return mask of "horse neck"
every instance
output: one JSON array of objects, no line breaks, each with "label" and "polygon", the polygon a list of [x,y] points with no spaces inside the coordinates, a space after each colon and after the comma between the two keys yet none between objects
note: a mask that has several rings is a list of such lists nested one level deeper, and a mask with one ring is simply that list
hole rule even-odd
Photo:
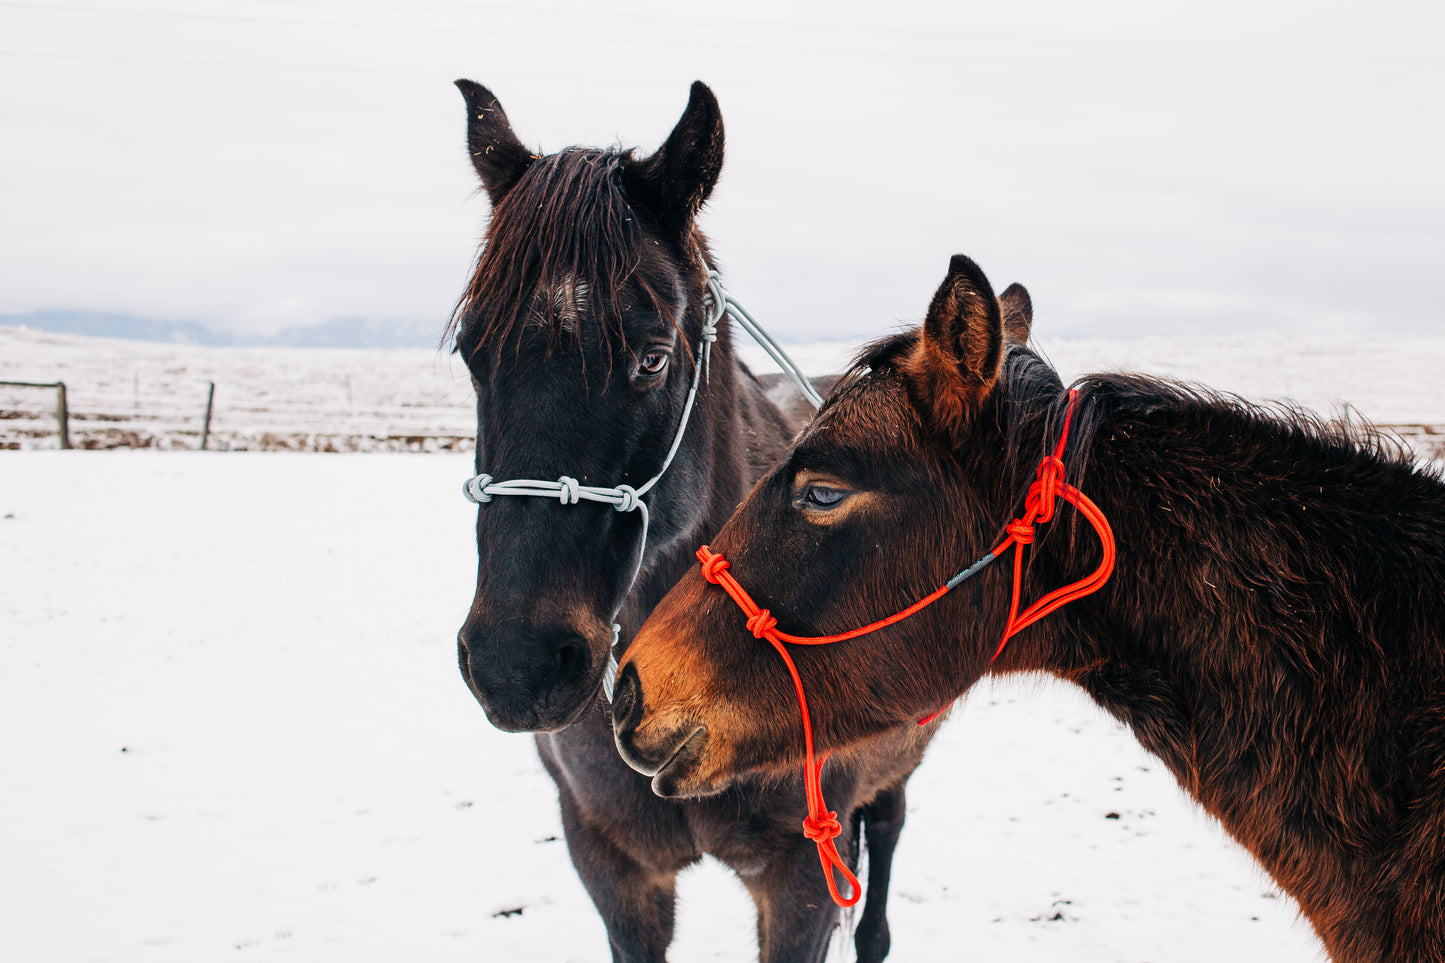
[{"label": "horse neck", "polygon": [[[1139,741],[1297,898],[1331,950],[1356,958],[1339,928],[1377,912],[1384,921],[1398,897],[1380,889],[1406,807],[1432,784],[1445,795],[1438,772],[1445,758],[1445,739],[1424,755],[1402,730],[1405,717],[1445,718],[1440,622],[1445,610],[1445,485],[1348,448],[1198,406],[1100,426],[1081,487],[1109,517],[1119,548],[1114,577],[1099,593],[1066,606],[1011,643],[1004,668],[1042,669],[1080,685],[1102,706],[1131,727]],[[1098,563],[1095,539],[1067,508],[1060,510],[1073,535],[1041,540],[1025,581],[1025,597],[1079,577]],[[1363,956],[1384,959],[1383,942]],[[1416,611],[1426,598],[1433,614]]]}]

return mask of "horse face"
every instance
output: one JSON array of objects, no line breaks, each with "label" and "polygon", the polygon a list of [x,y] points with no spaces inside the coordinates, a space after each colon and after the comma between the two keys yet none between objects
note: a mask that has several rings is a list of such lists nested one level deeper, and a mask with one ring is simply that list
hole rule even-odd
[{"label": "horse face", "polygon": [[[990,406],[1002,347],[1000,307],[976,266],[956,260],[920,331],[875,350],[870,370],[843,383],[796,443],[788,458],[757,486],[711,544],[728,559],[733,577],[794,636],[839,634],[897,612],[935,589],[968,561],[987,550],[1007,507],[989,505],[987,475],[957,453],[1000,451],[1004,442]],[[651,776],[659,795],[706,795],[751,771],[796,765],[805,756],[797,699],[785,666],[768,641],[753,638],[736,603],[694,570],[663,599],[625,653],[614,698],[614,724],[619,751],[634,768]],[[804,685],[819,751],[841,748],[944,708],[988,668],[989,634],[1002,626],[1008,603],[1002,573],[987,572],[939,604],[878,632],[835,644],[788,646]],[[1018,287],[1001,314],[1027,310],[1026,294]],[[1013,329],[1027,338],[1027,324]]]},{"label": "horse face", "polygon": [[[479,564],[475,597],[458,639],[461,673],[495,725],[509,731],[550,730],[571,724],[595,699],[608,661],[612,618],[631,582],[641,544],[642,515],[591,502],[563,505],[545,498],[499,496],[479,507],[476,533]],[[470,362],[478,398],[477,468],[499,480],[576,478],[581,485],[641,487],[660,468],[679,424],[692,373],[688,347],[669,319],[654,312],[638,291],[623,303],[622,336],[604,339],[591,319],[579,316],[576,344],[558,345],[554,332],[536,328],[491,352],[476,352]],[[690,514],[654,509],[648,539],[654,546],[676,538]]]},{"label": "horse face", "polygon": [[[494,206],[485,246],[458,314],[458,346],[472,375],[478,398],[477,470],[499,480],[573,478],[585,486],[643,485],[660,470],[677,431],[691,383],[704,315],[702,250],[691,221],[715,180],[721,157],[721,124],[712,95],[699,84],[674,134],[655,155],[638,161],[629,153],[575,149],[540,158],[519,145],[495,97],[479,85],[458,82],[467,101],[471,155]],[[474,601],[457,638],[460,672],[495,726],[508,731],[551,731],[573,724],[594,704],[608,663],[612,621],[630,586],[641,550],[642,514],[588,501],[565,505],[545,498],[497,496],[479,508],[477,527],[479,567]],[[703,456],[686,446],[647,499],[651,516],[648,557],[676,541],[701,518],[700,498],[677,493],[701,487]],[[706,416],[697,412],[689,433],[703,433]]]}]

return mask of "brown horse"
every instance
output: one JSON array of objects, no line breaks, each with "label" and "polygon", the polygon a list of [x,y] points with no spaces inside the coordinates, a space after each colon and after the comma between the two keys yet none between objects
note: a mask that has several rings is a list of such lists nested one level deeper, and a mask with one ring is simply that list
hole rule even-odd
[{"label": "brown horse", "polygon": [[[606,925],[614,961],[662,961],[673,934],[675,874],[709,853],[736,871],[757,904],[760,956],[767,963],[820,962],[839,919],[813,848],[798,826],[805,793],[801,779],[744,778],[710,800],[663,799],[617,756],[603,687],[611,644],[625,645],[655,603],[690,566],[694,544],[717,530],[759,475],[781,455],[801,421],[785,417],[734,354],[727,318],[719,321],[706,373],[697,365],[711,336],[708,273],[714,262],[695,219],[719,176],[723,152],[723,122],[713,93],[698,82],[674,131],[653,155],[572,147],[546,156],[523,147],[490,90],[459,80],[467,105],[470,156],[493,205],[484,247],[457,313],[457,339],[478,395],[477,475],[467,489],[479,504],[477,590],[457,640],[460,674],[495,726],[535,734],[542,763],[556,783],[569,853]],[[860,962],[877,963],[890,946],[886,907],[891,856],[904,820],[904,782],[921,757],[929,732],[885,736],[888,748],[856,765],[830,767],[826,787],[840,814],[843,858],[856,861],[861,837],[870,852],[866,903],[854,937]],[[517,487],[547,489],[550,498],[517,497]],[[607,492],[611,502],[589,501],[588,493]]]},{"label": "brown horse", "polygon": [[[1046,672],[1077,684],[1120,720],[1296,899],[1334,959],[1356,961],[1445,959],[1445,483],[1371,432],[1330,426],[1299,410],[1266,408],[1200,389],[1131,374],[1083,378],[1062,455],[1066,481],[1097,503],[1117,538],[1117,567],[1103,587],[1023,629],[997,654],[1014,592],[1012,565],[992,565],[910,618],[847,642],[792,648],[820,748],[845,749],[945,706],[988,673]],[[839,387],[781,464],[763,479],[712,543],[738,582],[790,634],[840,633],[902,609],[1010,535],[1036,471],[1058,445],[1071,403],[1055,372],[1025,346],[1028,331],[999,310],[983,272],[956,256],[921,329],[876,343]],[[740,776],[797,765],[804,753],[793,687],[775,652],[750,636],[734,602],[696,570],[659,604],[622,663],[614,712],[621,751],[684,793],[713,792]],[[1105,556],[1092,526],[1060,499],[1054,521],[1037,529],[1021,575],[1025,602],[1094,572]]]}]

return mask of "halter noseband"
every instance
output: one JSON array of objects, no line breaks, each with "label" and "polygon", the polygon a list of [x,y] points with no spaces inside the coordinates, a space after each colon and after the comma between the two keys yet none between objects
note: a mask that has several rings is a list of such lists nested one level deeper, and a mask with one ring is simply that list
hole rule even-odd
[{"label": "halter noseband", "polygon": [[511,479],[498,482],[490,474],[480,473],[467,480],[462,488],[465,498],[479,505],[487,504],[497,495],[542,497],[556,499],[561,506],[589,501],[612,505],[619,512],[640,511],[642,523],[632,574],[610,621],[612,636],[604,679],[605,696],[611,700],[618,665],[615,650],[622,629],[615,619],[640,573],[646,548],[650,519],[647,503],[641,500],[658,482],[671,464],[679,449],[693,410],[700,382],[708,375],[712,344],[717,340],[718,325],[725,315],[735,319],[784,371],[816,410],[823,401],[795,363],[744,309],[724,291],[718,271],[707,269],[705,302],[711,306],[701,332],[691,385],[679,424],[670,447],[657,473],[638,489],[624,484],[607,487],[582,485],[574,478],[564,475],[553,481],[530,479]]}]

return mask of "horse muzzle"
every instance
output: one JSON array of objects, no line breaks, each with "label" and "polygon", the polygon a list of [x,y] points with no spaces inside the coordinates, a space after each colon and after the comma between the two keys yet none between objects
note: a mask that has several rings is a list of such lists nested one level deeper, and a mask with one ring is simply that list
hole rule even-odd
[{"label": "horse muzzle", "polygon": [[717,790],[698,783],[694,776],[708,744],[708,732],[705,726],[693,724],[661,730],[657,727],[648,727],[645,731],[638,729],[643,715],[641,686],[635,665],[627,665],[619,674],[614,692],[613,715],[615,741],[621,758],[633,769],[652,778],[652,789],[660,797],[707,794]]},{"label": "horse muzzle", "polygon": [[570,628],[532,627],[519,625],[489,626],[483,631],[470,631],[465,625],[458,635],[458,663],[462,676],[495,728],[509,732],[551,732],[577,723],[596,702],[607,657],[594,658],[594,648],[603,648]]}]

